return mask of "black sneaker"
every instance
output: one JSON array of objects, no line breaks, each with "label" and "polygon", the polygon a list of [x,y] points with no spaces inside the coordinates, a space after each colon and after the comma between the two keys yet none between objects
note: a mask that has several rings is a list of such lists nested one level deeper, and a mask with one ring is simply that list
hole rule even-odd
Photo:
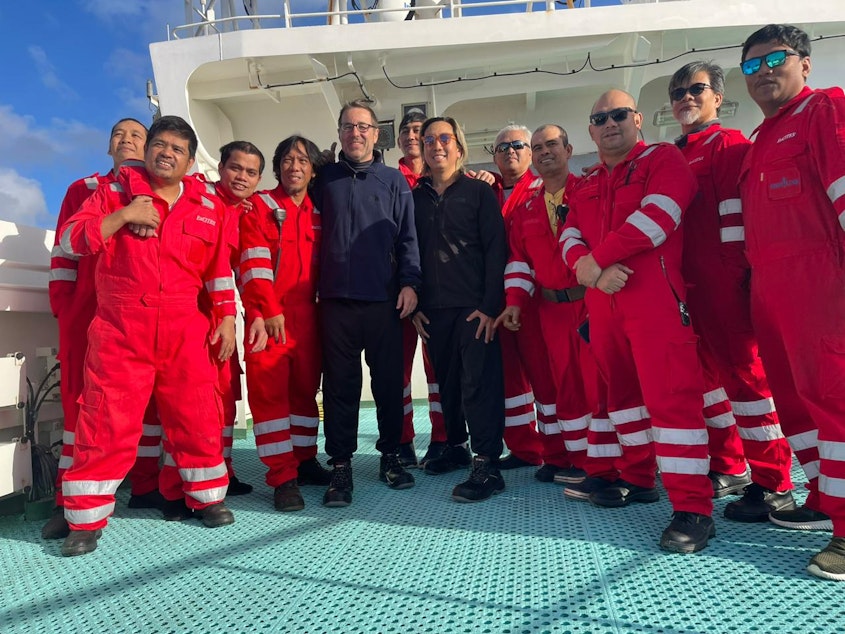
[{"label": "black sneaker", "polygon": [[324,468],[320,463],[316,457],[300,462],[298,469],[297,482],[299,486],[314,485],[326,486],[330,484],[332,480],[332,471]]},{"label": "black sneaker", "polygon": [[336,462],[331,473],[331,481],[324,495],[323,501],[323,505],[329,507],[344,507],[351,504],[353,487],[351,462]]},{"label": "black sneaker", "polygon": [[510,470],[518,468],[533,466],[536,466],[540,463],[529,461],[519,457],[512,453],[499,461],[499,468],[502,470]]},{"label": "black sneaker", "polygon": [[390,488],[399,490],[413,487],[415,483],[413,475],[404,468],[398,455],[386,453],[381,456],[379,471],[379,479],[387,483]]},{"label": "black sneaker", "polygon": [[253,490],[253,486],[240,481],[236,476],[230,476],[227,492],[227,496],[237,496],[250,494]]},{"label": "black sneaker", "polygon": [[401,466],[405,468],[415,468],[419,466],[414,444],[414,442],[413,441],[406,443],[401,443],[398,447],[397,453]]},{"label": "black sneaker", "polygon": [[823,579],[839,581],[845,581],[845,538],[841,537],[833,537],[826,547],[812,558],[807,568],[807,573]]},{"label": "black sneaker", "polygon": [[554,482],[560,484],[576,484],[582,482],[587,476],[586,471],[573,466],[560,470],[554,477]]},{"label": "black sneaker", "polygon": [[64,508],[60,506],[55,507],[49,520],[43,525],[41,535],[43,539],[47,540],[67,538],[71,531],[64,515]]},{"label": "black sneaker", "polygon": [[540,482],[549,483],[555,482],[555,476],[560,472],[565,470],[564,468],[551,464],[545,463],[534,473],[534,478]]},{"label": "black sneaker", "polygon": [[641,487],[627,482],[618,478],[615,482],[590,494],[589,501],[598,506],[615,508],[619,507],[623,507],[635,502],[646,503],[651,503],[659,501],[659,494],[656,488]]},{"label": "black sneaker", "polygon": [[773,511],[768,514],[769,521],[779,526],[792,529],[809,531],[816,530],[820,530],[833,531],[833,525],[830,517],[822,512],[813,510],[803,505],[793,509],[786,509]]},{"label": "black sneaker", "polygon": [[424,468],[428,462],[436,458],[440,457],[443,452],[447,447],[447,443],[443,442],[431,442],[423,458],[419,462],[419,467]]},{"label": "black sneaker", "polygon": [[691,553],[699,551],[707,547],[709,538],[716,536],[715,525],[712,517],[691,512],[678,511],[673,514],[672,521],[662,534],[660,541],[660,547],[666,551],[682,553]]},{"label": "black sneaker", "polygon": [[591,494],[607,488],[613,486],[614,482],[606,479],[595,477],[588,477],[578,483],[568,484],[564,489],[563,493],[566,498],[577,500],[582,500],[589,501]]},{"label": "black sneaker", "polygon": [[795,509],[796,505],[790,491],[778,492],[772,491],[753,482],[744,489],[742,499],[728,503],[724,511],[724,517],[736,521],[752,523],[769,521],[769,514],[774,511]]},{"label": "black sneaker", "polygon": [[433,475],[443,474],[463,468],[472,463],[472,457],[468,448],[462,444],[455,446],[448,446],[444,448],[439,457],[426,461],[424,469],[425,473]]},{"label": "black sneaker", "polygon": [[717,499],[734,494],[739,494],[747,486],[751,483],[750,474],[747,468],[744,473],[735,475],[725,474],[713,471],[708,472],[708,477],[711,482],[713,490],[712,498]]},{"label": "black sneaker", "polygon": [[452,499],[458,502],[476,502],[485,500],[504,490],[505,484],[498,467],[494,465],[488,457],[476,456],[472,460],[472,466],[469,479],[453,488]]}]

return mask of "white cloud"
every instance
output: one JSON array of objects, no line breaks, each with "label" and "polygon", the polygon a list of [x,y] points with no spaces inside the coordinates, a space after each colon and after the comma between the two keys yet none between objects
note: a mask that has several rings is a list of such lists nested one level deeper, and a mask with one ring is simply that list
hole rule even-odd
[{"label": "white cloud", "polygon": [[107,131],[96,129],[77,121],[55,118],[51,120],[48,127],[39,127],[32,116],[17,115],[11,106],[0,104],[0,165],[41,165],[72,160],[82,154],[88,155],[91,151],[106,153],[108,144]]},{"label": "white cloud", "polygon": [[44,49],[39,46],[33,46],[28,47],[28,53],[35,63],[36,69],[40,76],[42,83],[48,88],[56,92],[64,99],[78,99],[78,94],[68,85],[60,79],[54,65],[50,61]]},{"label": "white cloud", "polygon": [[43,219],[49,215],[44,194],[38,181],[22,176],[13,169],[4,168],[0,167],[0,216],[5,220],[35,226],[39,220]]}]

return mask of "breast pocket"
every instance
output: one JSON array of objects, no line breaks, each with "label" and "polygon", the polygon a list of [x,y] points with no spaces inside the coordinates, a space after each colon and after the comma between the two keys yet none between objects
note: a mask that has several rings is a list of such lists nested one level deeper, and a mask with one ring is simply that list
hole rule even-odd
[{"label": "breast pocket", "polygon": [[186,222],[183,224],[182,241],[182,256],[188,262],[198,265],[202,265],[207,261],[217,237],[217,228],[209,224],[197,222]]}]

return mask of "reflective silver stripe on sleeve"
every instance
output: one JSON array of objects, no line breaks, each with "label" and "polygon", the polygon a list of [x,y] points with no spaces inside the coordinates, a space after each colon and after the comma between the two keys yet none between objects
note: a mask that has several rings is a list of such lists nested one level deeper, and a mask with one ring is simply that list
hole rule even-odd
[{"label": "reflective silver stripe on sleeve", "polygon": [[113,182],[109,184],[110,189],[115,192],[119,193],[123,193],[125,191],[124,190],[120,184],[116,182]]},{"label": "reflective silver stripe on sleeve", "polygon": [[242,264],[250,259],[257,259],[261,258],[270,260],[271,256],[271,252],[269,248],[265,247],[252,247],[244,250],[241,255],[240,262]]},{"label": "reflective silver stripe on sleeve", "polygon": [[533,296],[535,289],[534,283],[528,280],[521,278],[506,278],[504,284],[505,289],[519,288],[527,292],[528,294]]},{"label": "reflective silver stripe on sleeve", "polygon": [[85,186],[90,190],[96,190],[99,186],[99,180],[95,177],[88,177],[84,179]]},{"label": "reflective silver stripe on sleeve", "polygon": [[744,227],[724,227],[720,229],[720,239],[722,243],[737,242],[744,242],[745,238]]},{"label": "reflective silver stripe on sleeve", "polygon": [[[837,201],[845,194],[845,176],[843,176],[834,181],[827,189],[827,194],[833,205],[836,205]],[[845,210],[839,216],[840,226],[845,230]]]},{"label": "reflective silver stripe on sleeve", "polygon": [[226,278],[215,278],[205,283],[205,287],[208,292],[213,292],[229,290],[235,290],[235,286],[234,279],[230,277]]},{"label": "reflective silver stripe on sleeve", "polygon": [[641,211],[637,210],[628,217],[626,222],[640,231],[648,237],[654,247],[661,245],[667,238],[666,234],[660,225],[646,215]]},{"label": "reflective silver stripe on sleeve", "polygon": [[565,261],[568,252],[573,246],[580,245],[586,247],[585,243],[582,239],[582,234],[577,228],[571,227],[564,230],[558,240],[563,244],[562,256]]},{"label": "reflective silver stripe on sleeve", "polygon": [[793,111],[792,116],[800,114],[807,106],[811,100],[815,97],[815,93],[810,95]]},{"label": "reflective silver stripe on sleeve", "polygon": [[77,281],[77,269],[58,268],[54,268],[50,270],[49,280],[50,282],[59,281]]},{"label": "reflective silver stripe on sleeve", "polygon": [[243,286],[254,279],[264,279],[272,282],[274,278],[272,270],[267,268],[256,267],[248,271],[241,276],[240,281]]},{"label": "reflective silver stripe on sleeve", "polygon": [[54,246],[51,250],[51,258],[55,258],[57,257],[77,261],[80,259],[80,256],[69,254],[62,248],[60,244]]},{"label": "reflective silver stripe on sleeve", "polygon": [[80,255],[73,251],[70,238],[72,229],[75,223],[70,223],[65,229],[61,236],[60,241],[60,245],[62,249],[66,254],[76,256]]},{"label": "reflective silver stripe on sleeve", "polygon": [[720,202],[718,206],[719,215],[724,216],[734,214],[741,214],[742,210],[741,199],[736,198],[732,199],[727,199]]},{"label": "reflective silver stripe on sleeve", "polygon": [[201,201],[203,206],[210,209],[214,209],[214,204],[211,199],[204,197],[206,196],[201,196]]},{"label": "reflective silver stripe on sleeve", "polygon": [[505,268],[505,275],[512,274],[524,274],[533,276],[534,273],[527,263],[519,261],[515,261],[507,264]]},{"label": "reflective silver stripe on sleeve", "polygon": [[640,203],[643,207],[649,204],[653,204],[669,215],[672,219],[676,228],[680,225],[682,211],[679,205],[671,197],[661,194],[651,194],[644,197]]}]

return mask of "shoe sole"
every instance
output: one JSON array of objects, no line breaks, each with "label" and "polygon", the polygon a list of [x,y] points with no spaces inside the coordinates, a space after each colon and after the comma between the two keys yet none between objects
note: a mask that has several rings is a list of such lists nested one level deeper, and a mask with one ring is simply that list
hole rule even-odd
[{"label": "shoe sole", "polygon": [[206,522],[204,518],[200,518],[203,525],[208,528],[215,528],[230,525],[235,523],[235,519],[233,515],[231,518],[222,518],[212,521]]},{"label": "shoe sole", "polygon": [[573,491],[569,489],[564,489],[563,494],[567,499],[582,501],[589,501],[590,494],[582,492],[577,491]]},{"label": "shoe sole", "polygon": [[330,508],[339,508],[349,506],[352,502],[340,501],[333,501],[327,502],[323,501],[323,506]]},{"label": "shoe sole", "polygon": [[767,520],[774,524],[789,529],[805,531],[833,531],[832,519],[804,522],[791,522],[778,519],[769,514]]},{"label": "shoe sole", "polygon": [[394,490],[402,490],[414,487],[415,485],[415,481],[413,478],[409,481],[400,483],[395,483],[389,482],[387,478],[384,474],[380,474],[379,477],[380,481],[385,482],[388,486],[390,488]]},{"label": "shoe sole", "polygon": [[654,503],[659,501],[659,495],[655,490],[654,494],[644,495],[633,495],[621,500],[598,501],[588,497],[589,501],[596,506],[608,508],[620,508],[628,506],[634,503],[646,503],[644,504]]},{"label": "shoe sole", "polygon": [[690,554],[701,551],[709,545],[709,539],[715,537],[715,532],[703,543],[690,544],[688,543],[680,543],[660,540],[660,547],[663,551],[683,554]]},{"label": "shoe sole", "polygon": [[822,579],[836,581],[845,581],[845,573],[840,574],[836,573],[831,573],[822,569],[815,564],[811,564],[807,566],[806,571],[811,575]]},{"label": "shoe sole", "polygon": [[424,473],[428,475],[442,475],[466,468],[470,465],[458,465],[453,463],[452,467],[447,470],[441,471],[429,470],[428,465],[423,468]]},{"label": "shoe sole", "polygon": [[585,480],[587,476],[582,476],[578,477],[563,475],[555,475],[553,481],[558,484],[579,484]]},{"label": "shoe sole", "polygon": [[275,510],[281,512],[291,512],[303,510],[305,507],[304,501],[302,504],[292,505],[282,507],[274,505]]},{"label": "shoe sole", "polygon": [[504,489],[499,490],[497,489],[492,492],[490,496],[482,498],[475,499],[467,498],[460,496],[454,494],[451,496],[453,501],[461,503],[470,503],[481,502],[489,499],[496,495],[500,494]]}]

